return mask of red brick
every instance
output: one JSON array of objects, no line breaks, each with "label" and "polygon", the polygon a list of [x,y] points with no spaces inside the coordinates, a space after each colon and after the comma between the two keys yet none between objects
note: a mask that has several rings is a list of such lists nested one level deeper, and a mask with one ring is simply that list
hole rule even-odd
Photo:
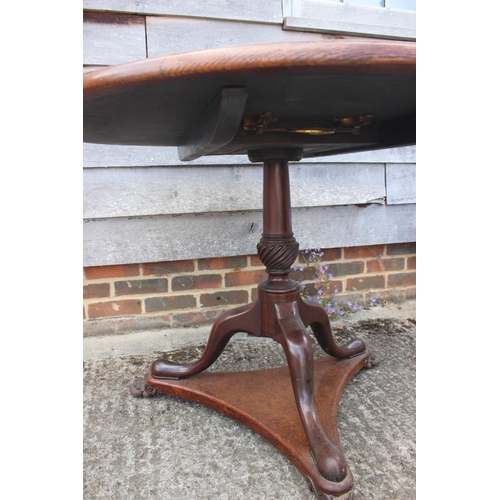
[{"label": "red brick", "polygon": [[195,275],[179,276],[172,279],[172,291],[179,291],[199,289],[220,288],[222,284],[222,276],[218,274],[208,274],[206,275]]},{"label": "red brick", "polygon": [[416,253],[416,242],[410,243],[404,243],[387,245],[387,255],[395,255],[412,254]]},{"label": "red brick", "polygon": [[83,286],[83,299],[104,298],[110,296],[110,283],[97,283],[95,284],[91,284]]},{"label": "red brick", "polygon": [[315,275],[315,269],[313,268],[304,267],[303,271],[298,270],[296,271],[292,271],[289,276],[291,277],[289,278],[296,281],[303,280],[313,280]]},{"label": "red brick", "polygon": [[101,302],[88,305],[88,310],[89,318],[93,318],[115,316],[124,316],[137,314],[141,314],[141,302],[138,300],[119,300],[117,301]]},{"label": "red brick", "polygon": [[255,267],[261,267],[265,268],[265,267],[260,259],[258,255],[253,255],[251,256],[250,257],[250,266]]},{"label": "red brick", "polygon": [[371,245],[373,246],[360,247],[356,247],[344,248],[344,258],[347,259],[364,258],[368,258],[373,257],[378,258],[384,254],[384,245]]},{"label": "red brick", "polygon": [[182,296],[158,297],[154,297],[145,299],[145,308],[146,312],[154,312],[174,310],[194,308],[196,307],[196,300],[194,296],[190,295],[180,295]]},{"label": "red brick", "polygon": [[225,278],[225,286],[228,287],[241,286],[257,284],[267,279],[268,275],[264,270],[254,270],[250,271],[246,271],[234,272],[226,273]]},{"label": "red brick", "polygon": [[258,287],[256,287],[251,289],[251,295],[250,300],[253,301],[257,299],[258,297]]},{"label": "red brick", "polygon": [[204,307],[209,307],[224,306],[234,304],[241,304],[248,303],[248,292],[245,290],[241,290],[239,291],[235,291],[221,292],[209,294],[201,294],[200,299],[201,305]]},{"label": "red brick", "polygon": [[410,270],[415,270],[416,268],[416,256],[412,256],[414,257],[408,257],[407,260],[407,269]]},{"label": "red brick", "polygon": [[416,288],[410,288],[406,290],[406,298],[409,299],[416,299]]},{"label": "red brick", "polygon": [[338,263],[330,264],[326,274],[330,273],[335,277],[351,275],[359,274],[363,273],[364,269],[364,263],[361,261],[352,262]]},{"label": "red brick", "polygon": [[338,260],[342,258],[342,249],[340,248],[334,248],[330,249],[321,249],[324,254],[321,258],[321,260],[327,262],[335,260]]},{"label": "red brick", "polygon": [[121,265],[102,266],[90,267],[84,268],[86,278],[89,279],[118,278],[123,277],[130,277],[139,275],[139,265],[137,264]]},{"label": "red brick", "polygon": [[146,280],[135,280],[119,281],[114,283],[115,295],[117,296],[141,294],[164,293],[168,291],[168,281],[165,279],[148,279]]},{"label": "red brick", "polygon": [[172,327],[186,326],[199,325],[208,323],[212,323],[222,312],[221,310],[209,310],[205,311],[195,311],[191,312],[179,313],[172,315]]},{"label": "red brick", "polygon": [[382,259],[372,260],[367,262],[367,272],[371,273],[375,272],[394,271],[403,270],[405,265],[405,258],[392,258],[390,259]]},{"label": "red brick", "polygon": [[232,269],[243,268],[247,266],[247,256],[235,256],[233,257],[224,257],[201,259],[198,260],[198,270],[209,270]]},{"label": "red brick", "polygon": [[388,286],[392,287],[397,286],[411,286],[416,284],[416,273],[409,272],[411,273],[404,273],[392,274],[388,275]]},{"label": "red brick", "polygon": [[143,271],[143,275],[147,276],[150,275],[164,275],[187,272],[193,272],[195,268],[193,260],[181,260],[177,261],[172,261],[153,263],[148,263],[142,264]]},{"label": "red brick", "polygon": [[[323,296],[333,296],[336,288],[338,293],[342,292],[343,287],[341,281],[333,281],[329,283],[321,284],[308,283],[303,291],[304,293],[308,293],[310,297],[316,296],[319,288],[323,289]],[[330,290],[327,289],[328,285],[330,288]]]},{"label": "red brick", "polygon": [[349,278],[347,281],[347,285],[346,287],[347,291],[354,291],[372,289],[377,289],[385,287],[385,276],[367,276],[363,277]]}]

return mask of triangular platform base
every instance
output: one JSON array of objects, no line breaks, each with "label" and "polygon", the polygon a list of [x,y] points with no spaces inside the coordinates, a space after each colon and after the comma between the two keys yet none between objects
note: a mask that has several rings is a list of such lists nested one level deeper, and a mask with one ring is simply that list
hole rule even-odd
[{"label": "triangular platform base", "polygon": [[[332,482],[319,475],[310,451],[310,447],[297,410],[288,367],[277,369],[224,373],[202,373],[183,380],[158,379],[148,375],[146,382],[151,395],[151,390],[193,401],[214,409],[238,421],[259,434],[273,445],[291,461],[308,481],[310,487],[320,499],[348,500],[352,498],[353,479],[350,470],[341,482]],[[341,360],[330,357],[324,357],[314,362],[315,385],[315,396],[318,414],[328,439],[341,450],[336,421],[338,404],[344,389],[357,372],[365,365],[369,365],[370,351],[353,358]]]}]

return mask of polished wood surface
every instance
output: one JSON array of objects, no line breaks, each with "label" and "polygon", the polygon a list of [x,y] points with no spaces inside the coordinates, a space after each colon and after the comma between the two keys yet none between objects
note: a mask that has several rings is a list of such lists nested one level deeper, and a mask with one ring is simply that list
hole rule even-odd
[{"label": "polished wood surface", "polygon": [[[374,366],[381,360],[368,351],[362,339],[354,339],[341,346],[335,342],[325,308],[301,299],[298,284],[289,278],[299,247],[292,230],[288,163],[308,157],[356,150],[415,144],[415,44],[398,42],[337,40],[333,42],[316,43],[276,44],[220,49],[165,56],[88,73],[84,77],[84,141],[97,143],[178,146],[180,159],[189,160],[204,155],[248,154],[249,160],[263,163],[263,234],[256,249],[269,277],[258,286],[258,298],[252,303],[221,314],[213,325],[205,350],[199,360],[181,364],[161,358],[152,364],[149,377],[138,385],[168,390],[177,386],[168,380],[197,376],[215,362],[233,335],[238,332],[273,339],[282,346],[288,365],[283,397],[273,398],[253,387],[249,398],[258,397],[260,407],[272,406],[272,412],[253,418],[242,417],[241,422],[263,429],[267,418],[283,419],[283,412],[293,413],[293,437],[288,440],[301,442],[301,454],[308,457],[308,467],[304,458],[297,459],[298,468],[306,475],[319,498],[352,498],[352,479],[334,427],[325,420],[317,395],[318,387],[315,383],[315,367],[308,325],[325,353],[332,357],[323,364],[334,367],[333,382],[320,382],[319,387],[331,387],[333,402],[325,413],[335,413],[338,399],[346,383],[365,362]],[[230,385],[221,394],[200,398],[223,412],[227,408],[226,395],[234,396],[234,388]],[[283,384],[284,374],[273,372],[268,384]],[[249,401],[239,401],[235,417],[245,414]],[[279,443],[287,431],[279,427],[271,442]],[[134,396],[148,394],[134,384],[130,390]],[[182,396],[196,400],[192,392],[188,391]],[[238,400],[244,392],[241,388],[235,392]],[[285,405],[273,406],[275,402],[287,400]],[[294,460],[289,446],[284,451]],[[212,383],[218,385],[222,377],[216,377]],[[289,400],[296,402],[292,412]],[[350,367],[346,372],[339,363]]]},{"label": "polished wood surface", "polygon": [[[392,146],[415,144],[415,92],[416,52],[414,43],[408,42],[335,40],[323,42],[305,42],[289,44],[272,44],[216,49],[158,57],[99,70],[84,75],[84,142],[131,145],[184,146],[189,139],[194,125],[224,88],[244,88],[248,95],[242,118],[254,118],[266,112],[278,120],[261,133],[244,129],[243,124],[234,131],[234,140],[205,154],[245,154],[257,148],[275,148],[293,145],[303,148],[305,157]],[[357,134],[341,132],[323,135],[312,135],[287,131],[314,128],[327,129],[342,119],[373,115],[370,123],[360,127]]]},{"label": "polished wood surface", "polygon": [[[268,279],[258,285],[258,297],[254,302],[223,313],[218,317],[211,330],[204,352],[198,360],[182,364],[163,359],[153,362],[147,382],[154,387],[171,387],[164,380],[194,377],[209,367],[216,361],[233,335],[239,332],[245,332],[253,336],[270,338],[281,344],[287,360],[288,374],[301,427],[305,434],[307,447],[313,458],[316,473],[306,475],[316,491],[325,495],[342,490],[342,494],[350,492],[352,486],[346,461],[341,449],[326,431],[318,407],[316,392],[313,351],[307,328],[310,326],[319,344],[327,354],[338,359],[358,359],[353,363],[359,367],[369,358],[374,366],[380,361],[371,356],[362,340],[354,339],[341,346],[335,342],[327,314],[324,308],[301,298],[298,283],[290,279],[291,266],[297,257],[299,245],[293,236],[291,214],[288,161],[265,159],[264,166],[263,234],[257,248],[260,259],[266,267]],[[297,153],[295,149],[258,151],[257,155],[274,157],[288,153],[291,160]],[[214,408],[225,408],[225,395],[235,390],[229,387],[221,397],[215,394],[211,400]],[[339,396],[343,388],[339,380],[335,380],[334,386]],[[267,393],[265,399],[258,404],[265,406],[272,404]],[[276,412],[272,418],[282,418]],[[137,395],[135,389],[131,387],[132,394]],[[251,400],[256,395],[250,394]]]},{"label": "polished wood surface", "polygon": [[[150,376],[145,381],[138,380],[133,388],[140,397],[144,391],[148,396],[158,393],[179,397],[199,403],[214,409],[238,421],[259,434],[273,445],[291,461],[308,481],[310,488],[321,498],[349,499],[352,495],[353,477],[345,461],[346,473],[341,481],[331,481],[322,476],[318,471],[315,459],[311,456],[308,438],[303,429],[295,400],[288,367],[274,369],[227,373],[201,373],[191,378],[180,380],[163,380]],[[327,439],[343,458],[343,453],[337,427],[337,417],[338,405],[345,387],[358,371],[369,364],[370,353],[367,352],[355,358],[340,360],[329,357],[319,359],[314,362],[314,384],[317,395],[317,414]]]}]

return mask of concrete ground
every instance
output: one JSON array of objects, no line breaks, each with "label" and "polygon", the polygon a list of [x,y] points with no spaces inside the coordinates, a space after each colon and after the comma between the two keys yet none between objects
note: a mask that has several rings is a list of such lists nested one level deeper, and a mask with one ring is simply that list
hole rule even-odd
[{"label": "concrete ground", "polygon": [[[131,397],[128,387],[135,379],[146,375],[153,360],[165,356],[180,362],[196,359],[202,352],[211,327],[199,327],[146,332],[106,337],[87,337],[84,341],[84,499],[130,499],[285,500],[314,499],[305,480],[283,455],[259,436],[237,422],[203,406],[168,396],[157,396],[147,399]],[[416,320],[415,301],[409,301],[399,305],[389,303],[332,322],[335,338],[340,344],[357,335],[382,357],[379,367],[360,371],[344,391],[339,408],[338,428],[345,455],[354,477],[356,500],[412,500],[416,498],[415,395],[415,338]],[[278,367],[286,363],[280,346],[269,339],[258,339],[240,334],[233,338],[218,361],[211,367],[210,371],[231,371]],[[325,355],[313,340],[317,358]]]}]

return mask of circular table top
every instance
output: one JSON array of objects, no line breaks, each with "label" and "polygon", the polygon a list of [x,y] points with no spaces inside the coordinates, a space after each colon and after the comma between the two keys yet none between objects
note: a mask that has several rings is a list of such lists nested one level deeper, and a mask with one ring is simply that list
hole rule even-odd
[{"label": "circular table top", "polygon": [[245,154],[253,150],[299,147],[306,157],[415,144],[416,43],[373,40],[338,40],[330,41],[269,44],[206,50],[162,56],[102,69],[85,74],[83,84],[84,142],[107,144],[168,146],[191,147],[184,159],[209,154]]}]

